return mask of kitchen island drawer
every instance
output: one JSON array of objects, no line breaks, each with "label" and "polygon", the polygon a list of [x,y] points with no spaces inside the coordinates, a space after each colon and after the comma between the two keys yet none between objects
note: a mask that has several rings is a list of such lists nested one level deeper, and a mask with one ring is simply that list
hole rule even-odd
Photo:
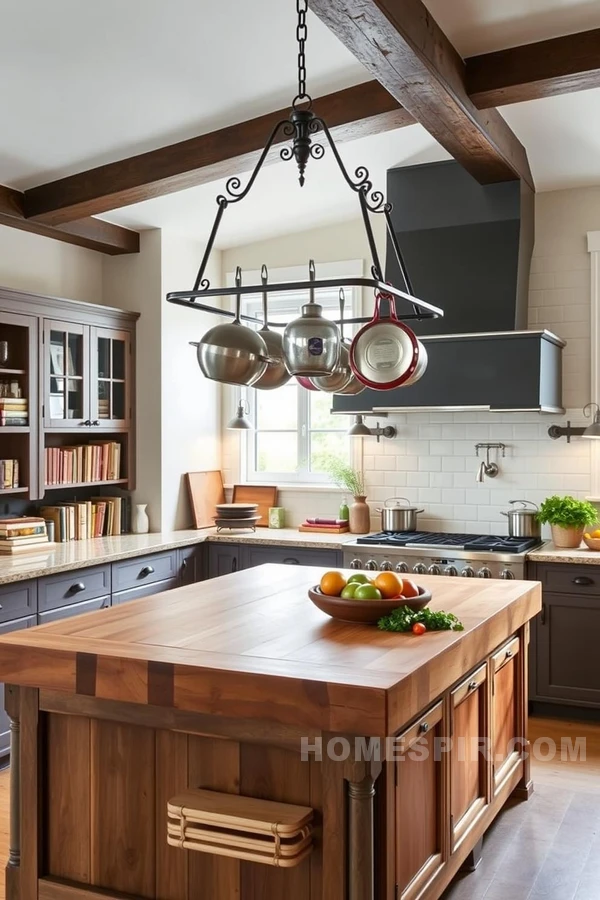
[{"label": "kitchen island drawer", "polygon": [[544,591],[549,591],[553,593],[566,593],[575,595],[590,594],[600,595],[600,567],[592,565],[574,565],[557,563],[559,564],[536,564],[534,578],[541,581]]},{"label": "kitchen island drawer", "polygon": [[273,545],[255,546],[247,544],[241,546],[242,558],[242,568],[246,569],[268,563],[305,566],[314,566],[335,567],[341,565],[341,552],[331,549],[319,549],[294,546],[277,546]]},{"label": "kitchen island drawer", "polygon": [[111,578],[110,565],[81,569],[39,579],[38,586],[39,612],[43,613],[47,611],[109,595],[111,591]]},{"label": "kitchen island drawer", "polygon": [[118,605],[170,590],[179,586],[177,577],[150,584],[144,584],[138,587],[116,593],[112,595],[112,601],[113,605]]},{"label": "kitchen island drawer", "polygon": [[81,602],[73,603],[69,605],[39,613],[38,618],[38,624],[41,625],[72,617],[88,612],[92,612],[97,610],[110,608],[110,595],[105,596]]},{"label": "kitchen island drawer", "polygon": [[114,593],[158,582],[177,577],[177,550],[170,551],[122,561],[112,565],[112,589]]},{"label": "kitchen island drawer", "polygon": [[37,612],[37,584],[35,580],[11,583],[0,587],[0,622],[7,622],[11,620],[33,615]]}]

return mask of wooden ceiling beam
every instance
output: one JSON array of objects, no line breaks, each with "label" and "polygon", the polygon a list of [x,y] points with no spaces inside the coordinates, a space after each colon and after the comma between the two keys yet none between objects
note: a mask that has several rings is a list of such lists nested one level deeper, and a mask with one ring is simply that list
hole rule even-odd
[{"label": "wooden ceiling beam", "polygon": [[71,222],[60,227],[54,227],[26,218],[24,212],[24,194],[0,184],[0,225],[3,225],[111,255],[129,254],[139,252],[140,240],[139,233],[98,219],[90,218]]},{"label": "wooden ceiling beam", "polygon": [[466,89],[466,70],[464,62],[420,0],[311,0],[311,9],[391,94],[458,161],[480,182],[489,183],[520,178],[533,188],[533,180],[524,148],[497,110],[479,111],[468,96]]},{"label": "wooden ceiling beam", "polygon": [[467,90],[472,101],[479,109],[536,99],[600,87],[600,28],[590,31],[574,34],[472,57],[465,60]]},{"label": "wooden ceiling beam", "polygon": [[[248,171],[253,168],[274,125],[289,114],[288,108],[175,144],[112,163],[33,188],[25,192],[27,218],[50,225],[58,225],[73,219],[97,214]],[[351,140],[413,124],[415,119],[377,82],[369,82],[313,100],[315,112],[326,120],[337,141]]]}]

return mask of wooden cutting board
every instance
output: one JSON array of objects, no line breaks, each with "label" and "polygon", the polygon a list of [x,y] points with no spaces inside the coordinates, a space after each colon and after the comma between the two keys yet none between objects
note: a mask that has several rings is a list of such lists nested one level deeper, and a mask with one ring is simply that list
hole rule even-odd
[{"label": "wooden cutting board", "polygon": [[192,523],[194,528],[214,527],[214,517],[216,513],[216,505],[224,502],[225,498],[221,471],[208,471],[187,473],[186,477],[192,513]]},{"label": "wooden cutting board", "polygon": [[255,514],[261,517],[256,524],[256,527],[268,527],[269,517],[269,508],[278,506],[278,490],[277,486],[252,485],[234,485],[233,489],[232,502],[246,503],[254,503],[259,504]]}]

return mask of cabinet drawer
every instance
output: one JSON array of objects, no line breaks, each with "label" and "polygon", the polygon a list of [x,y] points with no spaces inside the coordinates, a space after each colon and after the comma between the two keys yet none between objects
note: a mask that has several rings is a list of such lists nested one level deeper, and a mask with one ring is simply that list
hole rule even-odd
[{"label": "cabinet drawer", "polygon": [[600,568],[593,565],[579,565],[557,564],[555,565],[537,565],[536,570],[536,578],[541,581],[544,591],[549,591],[553,593],[567,593],[575,595],[590,594],[600,594]]},{"label": "cabinet drawer", "polygon": [[37,584],[35,580],[12,583],[0,587],[0,622],[5,622],[15,619],[33,615],[37,612]]},{"label": "cabinet drawer", "polygon": [[144,584],[138,587],[117,593],[112,595],[112,602],[114,606],[173,589],[178,586],[178,581],[176,577],[151,584]]},{"label": "cabinet drawer", "polygon": [[173,550],[168,552],[140,557],[113,564],[112,569],[112,588],[114,593],[176,577],[177,573],[177,551]]},{"label": "cabinet drawer", "polygon": [[323,550],[292,546],[288,547],[280,546],[260,546],[242,545],[242,568],[249,568],[268,563],[309,566],[335,566],[339,564],[338,551],[329,549]]},{"label": "cabinet drawer", "polygon": [[41,625],[53,622],[70,617],[110,607],[110,595],[97,598],[82,602],[73,603],[69,605],[39,613],[38,618],[38,624]]},{"label": "cabinet drawer", "polygon": [[86,568],[40,579],[38,584],[39,608],[40,613],[65,606],[90,600],[110,594],[111,590],[111,580],[110,565]]},{"label": "cabinet drawer", "polygon": [[514,637],[508,642],[498,651],[493,655],[492,659],[493,669],[494,673],[498,672],[503,666],[518,654],[520,649],[520,641],[519,637]]},{"label": "cabinet drawer", "polygon": [[420,719],[404,732],[396,739],[396,746],[397,752],[401,755],[407,753],[415,741],[427,734],[441,721],[443,713],[443,703],[439,702],[420,717]]}]

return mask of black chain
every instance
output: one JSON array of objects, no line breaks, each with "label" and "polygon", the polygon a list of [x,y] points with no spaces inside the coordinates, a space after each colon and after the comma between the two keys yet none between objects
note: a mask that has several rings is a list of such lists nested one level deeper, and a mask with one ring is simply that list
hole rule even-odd
[{"label": "black chain", "polygon": [[298,44],[298,94],[294,101],[294,105],[299,101],[309,98],[306,92],[306,68],[305,47],[308,33],[306,21],[306,15],[308,8],[308,0],[296,0],[296,6],[298,17],[298,22],[296,32],[296,36]]}]

